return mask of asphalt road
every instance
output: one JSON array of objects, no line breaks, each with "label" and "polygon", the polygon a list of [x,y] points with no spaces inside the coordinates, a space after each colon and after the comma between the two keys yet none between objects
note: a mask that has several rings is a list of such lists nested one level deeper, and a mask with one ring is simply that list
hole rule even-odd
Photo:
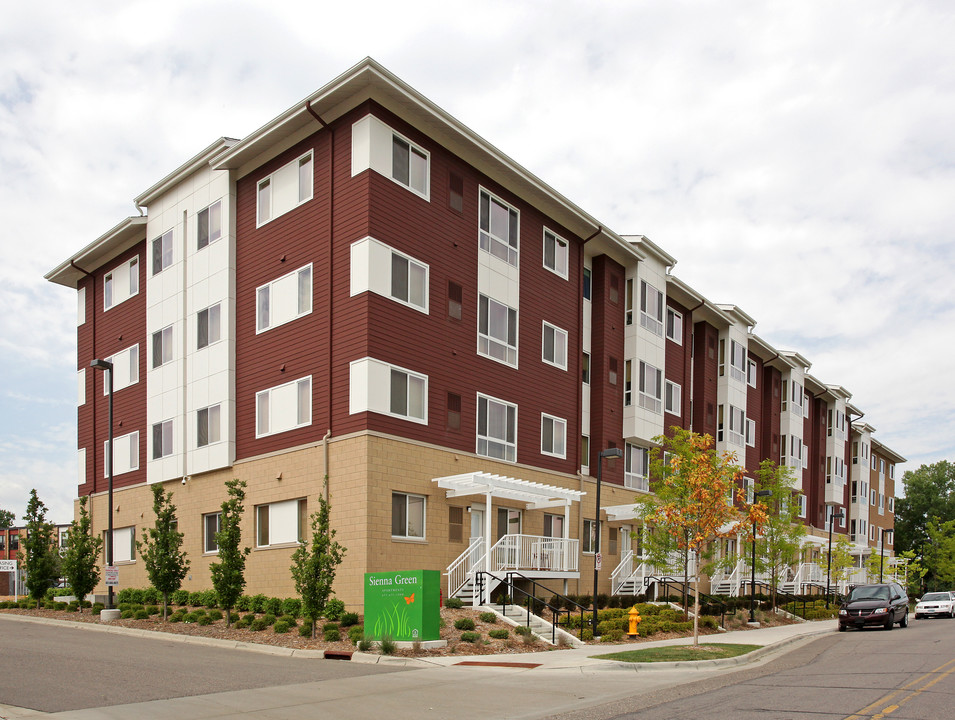
[{"label": "asphalt road", "polygon": [[910,621],[908,629],[855,631],[825,636],[760,667],[708,678],[694,683],[643,694],[553,718],[563,720],[635,720],[645,718],[673,720],[706,717],[730,718],[734,720],[857,720],[876,718],[896,720],[949,720],[955,716],[955,619]]},{"label": "asphalt road", "polygon": [[275,656],[144,637],[134,637],[52,625],[0,620],[0,704],[48,712],[100,707],[253,688],[264,688],[398,672],[405,668]]}]

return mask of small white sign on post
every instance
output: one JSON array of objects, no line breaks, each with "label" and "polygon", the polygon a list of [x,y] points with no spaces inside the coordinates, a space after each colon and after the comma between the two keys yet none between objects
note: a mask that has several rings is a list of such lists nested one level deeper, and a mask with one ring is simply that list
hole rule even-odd
[{"label": "small white sign on post", "polygon": [[118,566],[106,566],[104,569],[105,586],[119,586]]},{"label": "small white sign on post", "polygon": [[17,572],[17,560],[2,559],[0,562],[0,572]]},{"label": "small white sign on post", "polygon": [[598,571],[602,569],[602,553],[598,552],[595,556],[596,568]]}]

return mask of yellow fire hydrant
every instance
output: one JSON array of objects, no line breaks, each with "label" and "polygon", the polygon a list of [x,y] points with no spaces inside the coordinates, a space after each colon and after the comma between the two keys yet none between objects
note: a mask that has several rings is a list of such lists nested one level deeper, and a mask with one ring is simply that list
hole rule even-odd
[{"label": "yellow fire hydrant", "polygon": [[638,631],[638,626],[642,619],[635,605],[629,612],[629,630],[628,634],[631,639],[637,637]]}]

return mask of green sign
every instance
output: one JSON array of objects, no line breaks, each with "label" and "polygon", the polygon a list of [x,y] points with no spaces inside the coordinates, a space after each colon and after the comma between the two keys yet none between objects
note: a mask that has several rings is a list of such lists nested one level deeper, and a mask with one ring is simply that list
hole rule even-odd
[{"label": "green sign", "polygon": [[396,641],[426,641],[439,639],[440,604],[440,572],[433,570],[413,570],[379,573],[366,573],[364,584],[364,629],[367,636],[380,641],[384,635]]}]

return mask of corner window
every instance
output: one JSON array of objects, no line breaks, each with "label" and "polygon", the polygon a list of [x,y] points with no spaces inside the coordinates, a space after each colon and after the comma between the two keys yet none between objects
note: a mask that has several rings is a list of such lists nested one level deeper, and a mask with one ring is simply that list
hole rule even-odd
[{"label": "corner window", "polygon": [[580,456],[580,465],[582,474],[589,474],[590,444],[590,437],[587,435],[581,435]]},{"label": "corner window", "polygon": [[625,453],[625,487],[642,491],[649,492],[649,481],[648,477],[649,465],[649,453],[648,449],[640,447],[627,443]]},{"label": "corner window", "polygon": [[591,370],[591,358],[590,353],[585,352],[582,354],[581,371],[581,378],[583,383],[588,385],[590,384]]},{"label": "corner window", "polygon": [[169,230],[159,237],[155,238],[152,242],[152,275],[154,276],[172,265],[173,259],[173,231]]},{"label": "corner window", "polygon": [[[139,363],[139,345],[136,344],[113,355],[107,359],[113,364],[113,388],[114,394],[131,385],[138,383]],[[108,384],[105,373],[103,373],[103,396],[108,395]]]},{"label": "corner window", "polygon": [[666,338],[678,344],[682,345],[683,333],[683,315],[672,308],[667,307],[666,312]]},{"label": "corner window", "polygon": [[157,368],[173,360],[173,326],[169,326],[152,334],[152,368]]},{"label": "corner window", "polygon": [[[729,362],[729,374],[732,379],[741,383],[746,382],[746,375],[747,371],[746,360],[746,350],[741,344],[731,339],[729,342],[730,353]],[[720,343],[719,374],[722,378],[726,373],[726,340],[721,338]]]},{"label": "corner window", "polygon": [[313,192],[313,156],[310,152],[285,165],[257,183],[257,226],[261,226],[273,219],[286,213],[312,198]]},{"label": "corner window", "polygon": [[566,420],[542,413],[541,430],[541,454],[562,458],[566,458]]},{"label": "corner window", "polygon": [[481,250],[487,252],[516,267],[518,263],[519,241],[519,214],[517,210],[482,189],[480,193],[479,243]]},{"label": "corner window", "polygon": [[203,447],[220,441],[221,415],[219,404],[197,410],[197,447]]},{"label": "corner window", "polygon": [[201,250],[213,242],[221,237],[221,201],[219,201],[200,211],[197,215],[197,250]]},{"label": "corner window", "polygon": [[662,404],[662,371],[642,361],[639,362],[639,406],[656,413],[660,413]]},{"label": "corner window", "polygon": [[[746,424],[745,411],[734,406],[719,404],[718,411],[717,440],[724,441],[740,446],[745,446],[745,438]],[[792,439],[798,442],[798,437]]]},{"label": "corner window", "polygon": [[272,546],[293,544],[303,542],[304,534],[307,524],[307,501],[303,498],[255,506],[256,528],[256,544],[259,548]]},{"label": "corner window", "polygon": [[682,389],[680,385],[667,380],[665,382],[665,409],[668,413],[680,415],[682,407]]},{"label": "corner window", "polygon": [[152,459],[158,459],[169,456],[173,454],[173,420],[168,420],[152,425],[152,444],[153,446]]},{"label": "corner window", "polygon": [[567,332],[544,321],[543,326],[543,337],[542,360],[561,369],[566,370],[567,366]]},{"label": "corner window", "polygon": [[[139,431],[132,433],[114,438],[115,447],[113,456],[114,470],[114,476],[139,469]],[[110,458],[109,440],[104,442],[104,477],[108,477]]]},{"label": "corner window", "polygon": [[399,538],[425,539],[426,515],[426,500],[424,496],[392,492],[392,537]]},{"label": "corner window", "polygon": [[517,406],[478,394],[477,399],[477,442],[476,453],[481,456],[513,462],[516,461]]},{"label": "corner window", "polygon": [[391,297],[396,300],[427,312],[428,276],[428,267],[423,264],[393,250],[392,259]]},{"label": "corner window", "polygon": [[747,384],[755,389],[757,386],[757,364],[752,360],[747,360]]},{"label": "corner window", "polygon": [[427,199],[429,195],[429,153],[395,133],[392,140],[392,179],[405,186]]},{"label": "corner window", "polygon": [[640,303],[641,317],[641,326],[660,337],[664,335],[664,300],[662,292],[658,290],[644,280],[640,282],[641,293]]},{"label": "corner window", "polygon": [[207,514],[202,516],[203,530],[203,552],[208,553],[218,553],[218,545],[216,541],[216,533],[221,530],[221,512]]},{"label": "corner window", "polygon": [[756,435],[756,425],[755,421],[748,418],[745,421],[746,425],[745,442],[746,446],[755,447]]},{"label": "corner window", "polygon": [[108,310],[139,293],[139,265],[137,256],[118,266],[104,276],[104,311]]},{"label": "corner window", "polygon": [[584,300],[592,300],[592,270],[589,268],[583,268],[583,275],[582,292]]},{"label": "corner window", "polygon": [[427,377],[418,374],[392,367],[390,373],[390,413],[399,417],[427,422]]},{"label": "corner window", "polygon": [[480,293],[479,302],[478,354],[488,357],[513,366],[517,366],[517,311]]},{"label": "corner window", "polygon": [[221,340],[220,321],[221,317],[220,304],[216,304],[197,313],[197,349],[201,349]]},{"label": "corner window", "polygon": [[256,438],[287,431],[311,424],[311,375],[291,382],[258,392],[256,396]]},{"label": "corner window", "polygon": [[309,264],[256,289],[256,333],[265,331],[286,323],[312,312],[312,265]]},{"label": "corner window", "polygon": [[552,232],[545,228],[543,241],[544,245],[544,254],[543,261],[544,267],[565,279],[568,277],[568,261],[569,251],[567,242]]}]

